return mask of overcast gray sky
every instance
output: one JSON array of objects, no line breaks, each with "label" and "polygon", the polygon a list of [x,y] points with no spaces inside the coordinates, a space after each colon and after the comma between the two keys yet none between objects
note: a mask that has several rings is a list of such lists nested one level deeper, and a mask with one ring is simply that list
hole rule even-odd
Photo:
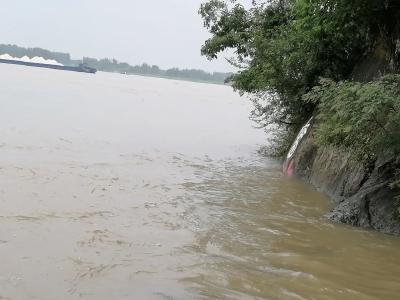
[{"label": "overcast gray sky", "polygon": [[207,31],[203,28],[201,19],[197,12],[202,0],[52,0],[13,0],[11,1],[1,1],[0,34],[0,43],[7,43],[30,47],[39,47],[71,53],[73,58],[80,58],[86,56],[99,58],[108,57],[135,64],[147,63],[156,64],[163,68],[173,67],[188,68],[200,68],[209,71],[229,71],[233,68],[223,59],[210,62],[200,55],[200,46],[208,36]]}]

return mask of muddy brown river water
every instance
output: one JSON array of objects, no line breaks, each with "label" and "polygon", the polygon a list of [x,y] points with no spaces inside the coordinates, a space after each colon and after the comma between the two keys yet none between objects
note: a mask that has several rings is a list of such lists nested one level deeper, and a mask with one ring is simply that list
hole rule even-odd
[{"label": "muddy brown river water", "polygon": [[400,299],[400,239],[380,234],[331,223],[321,217],[330,207],[329,200],[312,188],[300,182],[283,178],[280,163],[257,154],[258,147],[266,143],[266,134],[253,128],[249,118],[250,104],[223,86],[103,73],[91,75],[0,64],[0,299],[26,300],[85,299],[317,299]]}]

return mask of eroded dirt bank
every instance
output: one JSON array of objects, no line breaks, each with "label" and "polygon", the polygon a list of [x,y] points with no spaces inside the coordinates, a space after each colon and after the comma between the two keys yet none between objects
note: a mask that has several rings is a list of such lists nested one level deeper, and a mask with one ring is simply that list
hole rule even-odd
[{"label": "eroded dirt bank", "polygon": [[369,228],[382,232],[400,235],[400,217],[399,204],[395,197],[400,193],[398,189],[391,187],[392,182],[399,178],[399,174],[395,170],[400,168],[400,158],[391,156],[381,156],[373,164],[365,165],[352,158],[350,154],[340,149],[332,147],[319,147],[315,142],[314,134],[316,124],[302,140],[293,158],[296,167],[294,172],[296,176],[313,185],[333,199],[334,207],[332,211],[326,215],[330,220],[355,226]]}]

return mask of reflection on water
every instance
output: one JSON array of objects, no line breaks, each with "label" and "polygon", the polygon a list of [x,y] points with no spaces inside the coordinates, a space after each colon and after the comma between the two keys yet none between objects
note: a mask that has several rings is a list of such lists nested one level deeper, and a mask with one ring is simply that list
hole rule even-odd
[{"label": "reflection on water", "polygon": [[0,254],[2,261],[0,272],[0,299],[366,299],[397,299],[400,292],[400,267],[399,240],[393,237],[329,223],[321,217],[329,208],[329,201],[311,188],[299,182],[282,178],[279,163],[256,155],[257,146],[266,142],[264,133],[252,128],[248,118],[249,106],[227,87],[102,73],[95,76],[10,66],[0,66],[1,87],[0,134]]}]

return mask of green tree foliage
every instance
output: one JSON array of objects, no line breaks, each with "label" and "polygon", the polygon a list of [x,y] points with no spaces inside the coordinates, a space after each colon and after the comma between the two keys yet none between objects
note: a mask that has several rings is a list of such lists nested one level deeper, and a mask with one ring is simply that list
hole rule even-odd
[{"label": "green tree foliage", "polygon": [[20,58],[24,56],[32,57],[39,56],[48,59],[53,59],[65,65],[79,65],[82,61],[89,66],[105,72],[112,72],[128,74],[133,74],[151,76],[180,79],[195,81],[208,82],[221,84],[225,83],[225,80],[232,74],[228,73],[221,73],[219,72],[209,73],[202,70],[194,69],[184,69],[172,68],[164,71],[155,65],[149,65],[145,63],[141,65],[137,65],[133,66],[127,63],[116,61],[118,60],[105,58],[100,60],[93,58],[85,57],[81,60],[72,60],[70,54],[50,51],[45,49],[37,48],[25,48],[14,45],[0,45],[0,54],[8,54],[12,56]]},{"label": "green tree foliage", "polygon": [[386,34],[393,29],[393,24],[397,19],[399,8],[396,0],[285,0],[253,1],[251,8],[247,9],[237,1],[210,0],[202,4],[199,12],[203,18],[205,26],[212,35],[202,47],[202,53],[210,59],[215,58],[226,49],[233,49],[235,55],[230,61],[239,68],[239,72],[231,77],[234,87],[242,92],[252,93],[255,105],[254,118],[260,121],[263,126],[274,124],[288,125],[296,129],[312,114],[316,106],[316,102],[304,102],[301,97],[317,84],[320,76],[337,81],[348,78],[356,64],[370,51],[379,35]]},{"label": "green tree foliage", "polygon": [[306,102],[318,103],[317,120],[319,124],[317,128],[317,138],[321,144],[344,146],[362,158],[373,159],[379,154],[385,152],[391,152],[396,155],[400,155],[400,75],[387,75],[379,80],[367,83],[344,81],[337,83],[331,80],[324,79],[310,92],[303,97]]}]

